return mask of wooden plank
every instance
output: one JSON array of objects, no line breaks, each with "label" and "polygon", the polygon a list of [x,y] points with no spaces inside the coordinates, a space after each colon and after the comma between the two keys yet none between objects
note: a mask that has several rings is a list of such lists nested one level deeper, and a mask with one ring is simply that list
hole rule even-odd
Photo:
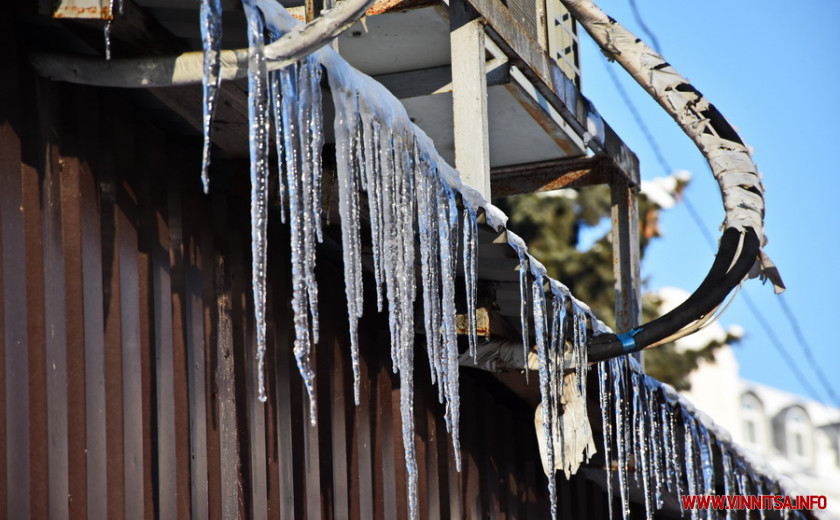
[{"label": "wooden plank", "polygon": [[207,396],[205,404],[207,447],[206,451],[208,507],[208,518],[215,520],[222,520],[222,485],[220,423],[219,404],[219,388],[217,377],[219,367],[218,348],[218,318],[220,314],[217,281],[218,281],[216,244],[213,239],[217,228],[214,207],[205,199],[206,213],[211,216],[202,220],[206,223],[200,229],[200,245],[203,315],[204,354],[206,362],[206,368],[203,375]]},{"label": "wooden plank", "polygon": [[[87,516],[87,451],[86,426],[87,422],[86,387],[85,286],[83,275],[83,233],[95,233],[99,228],[83,228],[82,221],[81,183],[83,162],[78,144],[81,134],[75,110],[82,99],[75,88],[66,86],[62,90],[60,131],[62,138],[59,186],[63,274],[64,305],[65,333],[65,383],[67,419],[68,503],[68,518],[82,518]],[[95,120],[95,108],[91,108],[91,119]],[[90,312],[102,312],[97,309],[90,308]],[[88,139],[94,136],[87,135],[80,139]]]},{"label": "wooden plank", "polygon": [[102,224],[100,210],[99,189],[95,172],[101,169],[99,161],[101,143],[99,130],[100,109],[95,91],[81,88],[77,94],[79,102],[75,104],[78,133],[81,138],[79,148],[82,157],[78,190],[80,209],[81,249],[80,253],[83,285],[83,303],[85,398],[85,445],[87,478],[85,485],[88,518],[107,518],[108,494],[107,455],[105,330],[103,272]]},{"label": "wooden plank", "polygon": [[219,406],[218,415],[220,444],[219,448],[220,462],[221,512],[222,518],[229,519],[241,518],[245,515],[241,481],[234,369],[234,327],[231,261],[227,256],[229,237],[229,231],[226,220],[227,210],[223,195],[213,192],[211,196],[213,201],[214,226],[216,234],[216,241],[219,246],[215,257],[217,315],[216,320],[216,380]]},{"label": "wooden plank", "polygon": [[118,140],[115,126],[118,119],[123,123],[130,123],[125,118],[115,118],[111,115],[120,113],[109,96],[101,96],[103,108],[100,117],[102,152],[99,156],[101,205],[102,272],[104,327],[105,442],[107,487],[107,506],[107,518],[122,517],[125,513],[124,493],[125,489],[123,393],[122,326],[120,256],[120,246],[121,226],[125,227],[127,219],[117,202],[119,185],[117,181],[115,156],[121,157],[130,162],[134,156],[131,140]]},{"label": "wooden plank", "polygon": [[45,336],[46,358],[46,400],[47,404],[49,488],[49,514],[51,518],[69,518],[68,439],[67,317],[65,311],[65,290],[61,203],[61,181],[65,165],[59,156],[59,137],[61,133],[58,121],[60,104],[55,86],[39,81],[35,87],[39,98],[37,117],[43,134],[42,149],[45,159],[43,165],[41,185],[42,230],[44,293],[44,319],[46,330],[50,332]]},{"label": "wooden plank", "polygon": [[[154,509],[149,507],[152,498],[151,473],[151,418],[150,405],[151,385],[147,322],[148,306],[147,285],[148,261],[144,255],[138,254],[139,244],[138,230],[140,219],[136,193],[127,182],[118,180],[117,197],[118,238],[117,243],[119,260],[122,364],[123,396],[123,432],[125,484],[123,517],[134,519],[146,518]],[[123,175],[144,174],[134,170],[138,168],[133,160],[141,154],[134,148],[139,139],[131,119],[116,122],[112,131],[117,132],[117,150],[129,148],[131,155],[119,153],[117,157],[116,178],[120,180]]]},{"label": "wooden plank", "polygon": [[360,406],[352,406],[352,435],[356,442],[352,448],[351,471],[352,478],[350,483],[351,501],[351,506],[354,518],[361,520],[374,517],[374,496],[375,487],[371,430],[371,420],[372,410],[376,410],[374,398],[375,394],[373,380],[375,372],[371,367],[369,350],[362,348],[371,344],[369,322],[362,319],[359,329],[360,357]]},{"label": "wooden plank", "polygon": [[498,519],[500,515],[499,460],[499,453],[496,443],[496,437],[497,423],[495,411],[498,405],[490,394],[482,390],[478,392],[478,399],[480,419],[478,423],[481,429],[480,435],[482,444],[481,471],[483,477],[484,501],[485,506],[484,517],[494,520]]},{"label": "wooden plank", "polygon": [[216,284],[218,303],[217,335],[218,363],[217,376],[219,407],[222,502],[222,518],[241,518],[242,503],[239,464],[239,447],[236,423],[236,404],[234,388],[232,302],[226,257],[218,253],[216,266],[217,274]]},{"label": "wooden plank", "polygon": [[188,361],[190,347],[187,337],[188,318],[187,313],[187,299],[185,283],[186,273],[185,258],[187,254],[184,236],[184,213],[182,209],[182,172],[191,172],[184,158],[184,152],[181,148],[170,145],[166,151],[166,169],[162,171],[164,178],[159,179],[155,196],[158,207],[165,204],[168,230],[168,258],[170,275],[172,366],[173,378],[172,389],[176,478],[176,512],[179,519],[189,517],[193,502],[191,496],[193,479],[191,477],[191,410],[189,397],[190,383],[190,373]]},{"label": "wooden plank", "polygon": [[18,83],[17,40],[14,28],[8,19],[0,22],[0,46],[8,50],[11,61],[0,78],[0,148],[3,152],[0,156],[0,319],[0,372],[3,376],[3,382],[0,386],[0,409],[2,413],[2,427],[0,431],[0,513],[11,519],[18,515],[28,519],[31,515],[29,500],[30,492],[29,459],[30,445],[29,431],[30,427],[28,365],[28,327],[27,264],[23,204],[21,143],[22,133],[20,113],[23,103]]},{"label": "wooden plank", "polygon": [[464,505],[464,518],[476,520],[482,517],[482,506],[483,502],[481,481],[480,466],[481,455],[476,420],[478,416],[475,383],[468,375],[462,372],[460,380],[461,400],[461,415],[460,419],[462,451],[462,473],[461,477],[462,485],[461,491]]},{"label": "wooden plank", "polygon": [[[245,333],[242,352],[241,365],[246,371],[238,386],[247,388],[247,392],[245,401],[248,419],[249,447],[248,445],[250,473],[250,495],[251,508],[249,517],[255,520],[264,520],[268,517],[267,502],[266,434],[266,406],[258,400],[256,350],[256,323],[254,317],[253,286],[250,274],[250,261],[240,262],[243,271],[240,276],[244,283],[245,294],[241,297],[243,314],[241,320],[244,325]],[[249,241],[240,241],[241,244]]]},{"label": "wooden plank", "polygon": [[204,310],[204,286],[203,271],[212,271],[212,265],[207,265],[204,260],[201,225],[202,217],[207,214],[208,207],[201,204],[197,178],[191,183],[184,180],[182,215],[183,220],[184,278],[186,373],[188,389],[190,470],[191,515],[195,518],[209,518],[208,464],[207,417],[207,403],[211,400],[207,390],[206,378],[207,370]]},{"label": "wooden plank", "polygon": [[[294,470],[293,423],[292,399],[290,386],[293,376],[290,366],[292,358],[291,336],[293,332],[289,322],[290,304],[287,296],[291,288],[285,269],[289,267],[286,261],[270,263],[272,282],[269,286],[271,316],[277,317],[276,321],[272,321],[274,325],[274,363],[277,435],[279,503],[280,518],[287,519],[296,517],[296,488],[296,482]],[[272,233],[269,244],[276,243],[280,237],[277,233]]]},{"label": "wooden plank", "polygon": [[267,509],[267,513],[270,518],[284,518],[281,514],[282,507],[281,494],[280,462],[281,456],[279,452],[278,410],[277,373],[275,359],[278,355],[277,318],[274,303],[274,294],[273,285],[269,280],[266,287],[266,342],[268,354],[266,361],[266,391],[268,399],[264,405],[266,409],[265,431],[266,439]]},{"label": "wooden plank", "polygon": [[[300,383],[301,392],[303,428],[304,432],[303,439],[303,448],[305,483],[305,503],[306,519],[315,520],[322,518],[324,506],[321,501],[322,491],[321,486],[322,480],[321,475],[319,433],[319,425],[310,423],[310,405],[302,379]],[[317,374],[319,357],[318,353],[314,348],[309,356],[313,372]],[[321,407],[327,406],[321,398],[318,403]],[[316,389],[316,397],[319,394]]]},{"label": "wooden plank", "polygon": [[[348,469],[348,440],[346,408],[353,402],[352,384],[348,389],[348,380],[353,380],[344,358],[347,337],[337,333],[337,328],[333,326],[323,326],[320,333],[322,337],[320,344],[324,349],[329,351],[331,373],[328,377],[329,385],[330,423],[332,463],[332,482],[334,519],[350,519]],[[336,303],[341,299],[333,299],[329,314],[336,315],[346,314],[346,309]],[[321,284],[324,288],[341,286],[329,280],[333,283]],[[342,344],[342,337],[346,341]]]},{"label": "wooden plank", "polygon": [[420,518],[430,518],[429,487],[428,476],[430,472],[428,467],[430,446],[426,410],[427,406],[426,397],[426,391],[429,385],[430,375],[427,361],[422,354],[422,348],[417,348],[415,353],[414,374],[414,406],[415,428],[414,437],[417,468],[417,494],[418,514]]},{"label": "wooden plank", "polygon": [[[236,423],[238,446],[238,459],[242,506],[240,515],[246,517],[253,512],[253,468],[250,456],[251,444],[250,401],[253,388],[249,387],[249,374],[253,373],[248,367],[253,344],[253,311],[248,309],[250,293],[250,273],[245,236],[247,232],[243,226],[235,225],[235,216],[243,213],[232,212],[229,216],[231,220],[227,249],[229,264],[232,328],[232,340],[233,396],[236,406]],[[236,207],[236,201],[232,201],[231,206]]]},{"label": "wooden plank", "polygon": [[161,186],[162,179],[156,178],[156,174],[167,170],[166,144],[164,135],[148,124],[140,124],[136,130],[144,136],[139,141],[140,173],[137,177],[137,186],[140,198],[141,214],[140,227],[141,269],[145,283],[141,285],[141,330],[146,340],[144,344],[154,362],[151,367],[154,402],[154,429],[151,433],[155,440],[154,446],[156,463],[151,466],[156,473],[155,486],[155,509],[160,518],[176,518],[178,513],[177,453],[175,420],[172,309],[172,295],[169,250],[169,229],[165,204],[165,193]]},{"label": "wooden plank", "polygon": [[465,0],[450,0],[450,37],[452,77],[454,143],[455,147],[455,165],[465,183],[479,191],[486,200],[491,200],[487,95],[485,56],[484,26],[478,16]]}]

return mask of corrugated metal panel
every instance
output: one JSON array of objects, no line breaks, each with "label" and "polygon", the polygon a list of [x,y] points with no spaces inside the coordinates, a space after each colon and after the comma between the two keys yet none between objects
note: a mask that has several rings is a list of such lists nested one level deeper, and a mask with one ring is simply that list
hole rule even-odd
[{"label": "corrugated metal panel", "polygon": [[[0,389],[0,507],[6,518],[398,518],[407,515],[406,477],[399,423],[399,379],[391,372],[387,323],[373,311],[361,322],[362,364],[361,406],[353,405],[348,340],[343,319],[324,321],[315,359],[319,406],[318,427],[309,426],[305,393],[293,360],[287,228],[272,226],[269,296],[269,403],[257,403],[252,376],[253,329],[249,261],[248,203],[233,189],[202,195],[197,173],[199,148],[182,146],[129,109],[116,93],[43,82],[18,63],[0,81],[0,368],[4,383]],[[420,508],[424,518],[453,518],[480,515],[538,518],[548,515],[545,485],[536,446],[532,413],[489,375],[462,371],[464,472],[455,473],[436,388],[431,387],[424,356],[418,356],[416,400]],[[319,268],[323,316],[345,316],[341,266],[325,257]]]}]

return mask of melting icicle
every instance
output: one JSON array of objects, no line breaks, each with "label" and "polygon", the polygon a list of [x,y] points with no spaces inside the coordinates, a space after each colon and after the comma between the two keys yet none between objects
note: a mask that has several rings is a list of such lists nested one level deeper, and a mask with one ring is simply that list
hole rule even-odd
[{"label": "melting icicle", "polygon": [[105,25],[103,32],[104,43],[105,55],[105,59],[110,62],[111,58],[111,40],[112,20],[108,20]]},{"label": "melting icicle", "polygon": [[552,395],[550,386],[549,357],[546,338],[547,325],[546,320],[546,302],[542,274],[532,267],[534,278],[532,285],[533,316],[536,342],[536,348],[539,361],[539,379],[542,404],[543,436],[545,442],[548,477],[548,486],[551,509],[551,518],[557,518],[557,496],[555,476],[555,462],[554,443],[555,439],[553,410],[554,406],[554,400],[560,398],[556,394]]},{"label": "melting icicle", "polygon": [[465,283],[467,307],[469,349],[474,362],[476,362],[477,338],[476,308],[477,288],[476,256],[477,226],[475,210],[465,203],[465,208],[463,214],[463,263],[465,275]]},{"label": "melting icicle", "polygon": [[647,389],[644,383],[642,374],[638,374],[634,372],[634,413],[636,416],[636,420],[634,424],[634,429],[637,433],[638,439],[636,446],[636,474],[640,475],[643,489],[646,518],[649,520],[653,519],[654,508],[650,477],[650,466],[647,440],[649,436],[646,406],[647,402]]},{"label": "melting icicle", "polygon": [[663,487],[662,462],[662,448],[666,441],[663,437],[662,432],[662,428],[663,422],[660,417],[658,404],[656,398],[656,389],[652,387],[647,387],[647,398],[648,396],[646,411],[650,426],[650,433],[648,437],[651,468],[653,481],[655,486],[655,505],[657,509],[661,509],[663,505],[663,499],[662,495]]},{"label": "melting icicle", "polygon": [[610,404],[608,385],[608,370],[611,362],[607,361],[598,363],[598,371],[599,389],[604,451],[606,478],[606,485],[608,508],[608,519],[613,520],[613,508],[611,474],[611,446],[613,438],[612,431],[612,422],[608,415],[608,408]]},{"label": "melting icicle", "polygon": [[[283,166],[285,158],[284,153],[284,144],[285,140],[284,131],[282,96],[283,96],[281,87],[283,72],[280,70],[269,71],[269,99],[271,104],[275,130],[275,145],[278,168],[278,180],[277,185],[278,203],[281,222],[286,223],[286,181],[283,174],[284,169]],[[272,37],[276,39],[280,37],[279,33],[272,31]],[[209,178],[205,184],[205,193],[209,185]],[[204,145],[209,146],[209,141]]]},{"label": "melting icicle", "polygon": [[222,29],[222,9],[220,0],[202,0],[200,8],[200,23],[204,56],[204,65],[202,82],[203,94],[203,144],[201,178],[205,195],[209,192],[209,174],[212,122],[215,111],[217,95],[221,80],[220,73],[220,64]]},{"label": "melting icicle", "polygon": [[624,365],[626,361],[621,357],[610,360],[611,375],[613,383],[614,422],[616,434],[617,470],[620,494],[622,506],[622,519],[628,520],[630,512],[629,505],[629,492],[627,478],[627,464],[628,466],[626,439],[623,432],[625,431],[624,410]]},{"label": "melting icicle", "polygon": [[[681,411],[683,417],[685,453],[685,460],[686,476],[689,495],[699,495],[701,490],[702,482],[698,479],[695,460],[697,445],[696,425],[695,421],[684,408]],[[695,520],[699,518],[699,510],[695,508],[691,510],[691,519]]]},{"label": "melting icicle", "polygon": [[[721,444],[718,444],[721,452],[721,461],[723,470],[724,490],[724,494],[727,496],[731,496],[735,494],[732,481],[732,473],[733,471],[731,457],[729,450]],[[732,510],[727,508],[726,513],[726,519],[731,520],[733,516]]]},{"label": "melting icicle", "polygon": [[517,251],[519,261],[520,297],[521,332],[523,353],[525,367],[526,385],[529,381],[529,371],[528,366],[529,344],[528,315],[527,311],[528,307],[528,274],[526,247],[523,241],[516,235],[508,231],[508,243]]},{"label": "melting icicle", "polygon": [[[443,376],[446,370],[441,365],[440,306],[441,300],[440,295],[438,233],[437,224],[437,187],[431,174],[427,160],[425,158],[415,172],[415,183],[417,191],[417,217],[420,242],[421,274],[427,354],[428,354],[432,384],[439,380],[438,389],[440,402],[444,402],[444,385]],[[374,255],[378,254],[374,246]]]},{"label": "melting icicle", "polygon": [[460,472],[459,414],[458,367],[458,349],[455,322],[455,261],[450,244],[458,242],[452,239],[457,232],[458,216],[455,195],[446,183],[441,183],[438,193],[438,204],[440,266],[442,283],[441,300],[442,329],[443,337],[442,346],[445,368],[445,384],[447,400],[446,409],[446,420],[447,428],[451,435],[456,462],[456,467]]},{"label": "melting icicle", "polygon": [[[696,429],[699,439],[700,456],[703,486],[703,494],[712,496],[715,492],[714,481],[714,463],[710,436],[705,426],[699,420]],[[713,514],[712,509],[707,509],[707,519],[712,520]]]},{"label": "melting icicle", "polygon": [[311,339],[309,321],[309,309],[306,267],[306,259],[303,216],[305,208],[302,176],[297,145],[299,141],[298,132],[300,131],[297,110],[299,85],[298,80],[298,64],[293,64],[282,69],[280,78],[282,97],[282,121],[285,157],[289,212],[291,261],[292,265],[292,308],[294,317],[295,339],[294,352],[299,371],[303,379],[309,401],[310,423],[315,424],[317,416],[317,405],[315,392],[314,373],[311,367]]},{"label": "melting icicle", "polygon": [[252,256],[252,278],[257,340],[257,363],[258,397],[261,402],[266,402],[264,361],[266,349],[265,305],[266,291],[266,249],[268,169],[267,152],[266,67],[262,49],[264,41],[264,29],[261,16],[251,0],[243,0],[243,6],[248,24],[249,56],[248,82],[250,163],[251,167],[251,234]]},{"label": "melting icicle", "polygon": [[358,395],[359,375],[358,319],[363,315],[363,299],[358,192],[356,185],[357,177],[353,167],[354,139],[358,114],[357,100],[354,93],[345,93],[336,86],[331,85],[333,89],[334,104],[336,108],[335,132],[336,136],[337,168],[339,199],[339,211],[341,215],[342,247],[344,267],[345,291],[347,304],[351,349],[351,359],[354,375],[354,395]]},{"label": "melting icicle", "polygon": [[303,257],[304,278],[307,291],[308,305],[311,321],[311,335],[313,344],[317,344],[319,340],[318,291],[315,275],[316,255],[316,238],[320,229],[320,212],[319,208],[320,192],[315,190],[315,179],[321,176],[320,167],[315,167],[316,162],[320,166],[320,146],[316,141],[321,132],[317,126],[318,118],[315,113],[316,101],[314,91],[320,92],[320,65],[310,58],[299,64],[298,90],[299,98],[297,110],[301,176],[300,194],[302,198],[302,212],[301,216],[303,227]]}]

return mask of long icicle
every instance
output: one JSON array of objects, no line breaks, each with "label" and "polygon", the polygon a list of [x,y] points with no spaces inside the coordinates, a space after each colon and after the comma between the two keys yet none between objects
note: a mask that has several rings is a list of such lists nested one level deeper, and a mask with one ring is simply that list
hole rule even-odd
[{"label": "long icicle", "polygon": [[266,336],[265,313],[266,283],[266,251],[268,176],[267,123],[267,73],[262,49],[264,42],[264,30],[262,18],[251,0],[243,0],[243,6],[248,23],[249,53],[248,91],[249,109],[249,136],[250,150],[252,279],[257,341],[257,361],[258,399],[264,403],[267,399],[265,388],[265,370]]},{"label": "long icicle", "polygon": [[210,162],[212,123],[216,105],[217,93],[221,83],[220,66],[222,27],[222,9],[220,0],[202,0],[200,8],[200,23],[204,56],[203,76],[202,80],[203,110],[202,124],[203,130],[203,143],[201,176],[204,193],[209,193],[209,168]]}]

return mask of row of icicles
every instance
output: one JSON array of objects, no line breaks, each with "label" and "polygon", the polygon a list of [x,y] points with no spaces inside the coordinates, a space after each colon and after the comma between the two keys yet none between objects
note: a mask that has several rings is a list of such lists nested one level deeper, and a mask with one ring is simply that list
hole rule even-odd
[{"label": "row of icicles", "polygon": [[[349,66],[330,49],[323,49],[296,64],[268,73],[262,51],[267,33],[275,40],[297,23],[274,0],[243,0],[251,50],[248,79],[251,198],[252,279],[257,337],[258,398],[266,402],[264,363],[266,351],[265,315],[269,156],[273,151],[280,166],[278,188],[281,217],[290,228],[295,340],[294,355],[307,391],[312,424],[316,418],[315,383],[309,355],[319,339],[318,286],[315,278],[316,244],[322,241],[321,157],[324,140],[321,86],[322,68],[327,70],[336,116],[334,121],[339,206],[355,400],[359,404],[358,320],[363,314],[362,219],[368,220],[378,310],[388,310],[393,368],[400,376],[400,398],[410,517],[417,518],[417,469],[414,440],[413,369],[415,346],[414,306],[419,292],[415,284],[415,258],[419,258],[426,350],[433,380],[445,409],[445,424],[452,438],[456,465],[460,471],[458,364],[455,297],[459,265],[465,282],[470,352],[475,355],[478,218],[502,232],[505,216],[462,183],[456,172],[441,159],[429,138],[411,123],[401,104],[382,86]],[[618,483],[622,518],[629,518],[629,479],[634,478],[644,491],[647,518],[664,505],[663,492],[697,494],[715,492],[713,452],[721,455],[726,495],[772,491],[774,485],[754,472],[692,414],[671,390],[639,372],[631,362],[619,359],[597,365],[609,496],[614,479]],[[549,468],[556,468],[555,440],[563,438],[561,397],[565,372],[573,373],[572,383],[585,404],[588,365],[586,345],[588,330],[604,331],[603,325],[559,283],[549,278],[516,236],[508,232],[509,242],[519,257],[523,349],[528,360],[532,329],[537,357],[543,431]],[[221,0],[202,0],[201,23],[205,54],[203,184],[207,191],[212,119],[219,81],[219,55],[221,47]],[[552,518],[557,515],[557,493],[554,477],[548,479]],[[361,215],[360,194],[366,195],[368,215]]]}]

